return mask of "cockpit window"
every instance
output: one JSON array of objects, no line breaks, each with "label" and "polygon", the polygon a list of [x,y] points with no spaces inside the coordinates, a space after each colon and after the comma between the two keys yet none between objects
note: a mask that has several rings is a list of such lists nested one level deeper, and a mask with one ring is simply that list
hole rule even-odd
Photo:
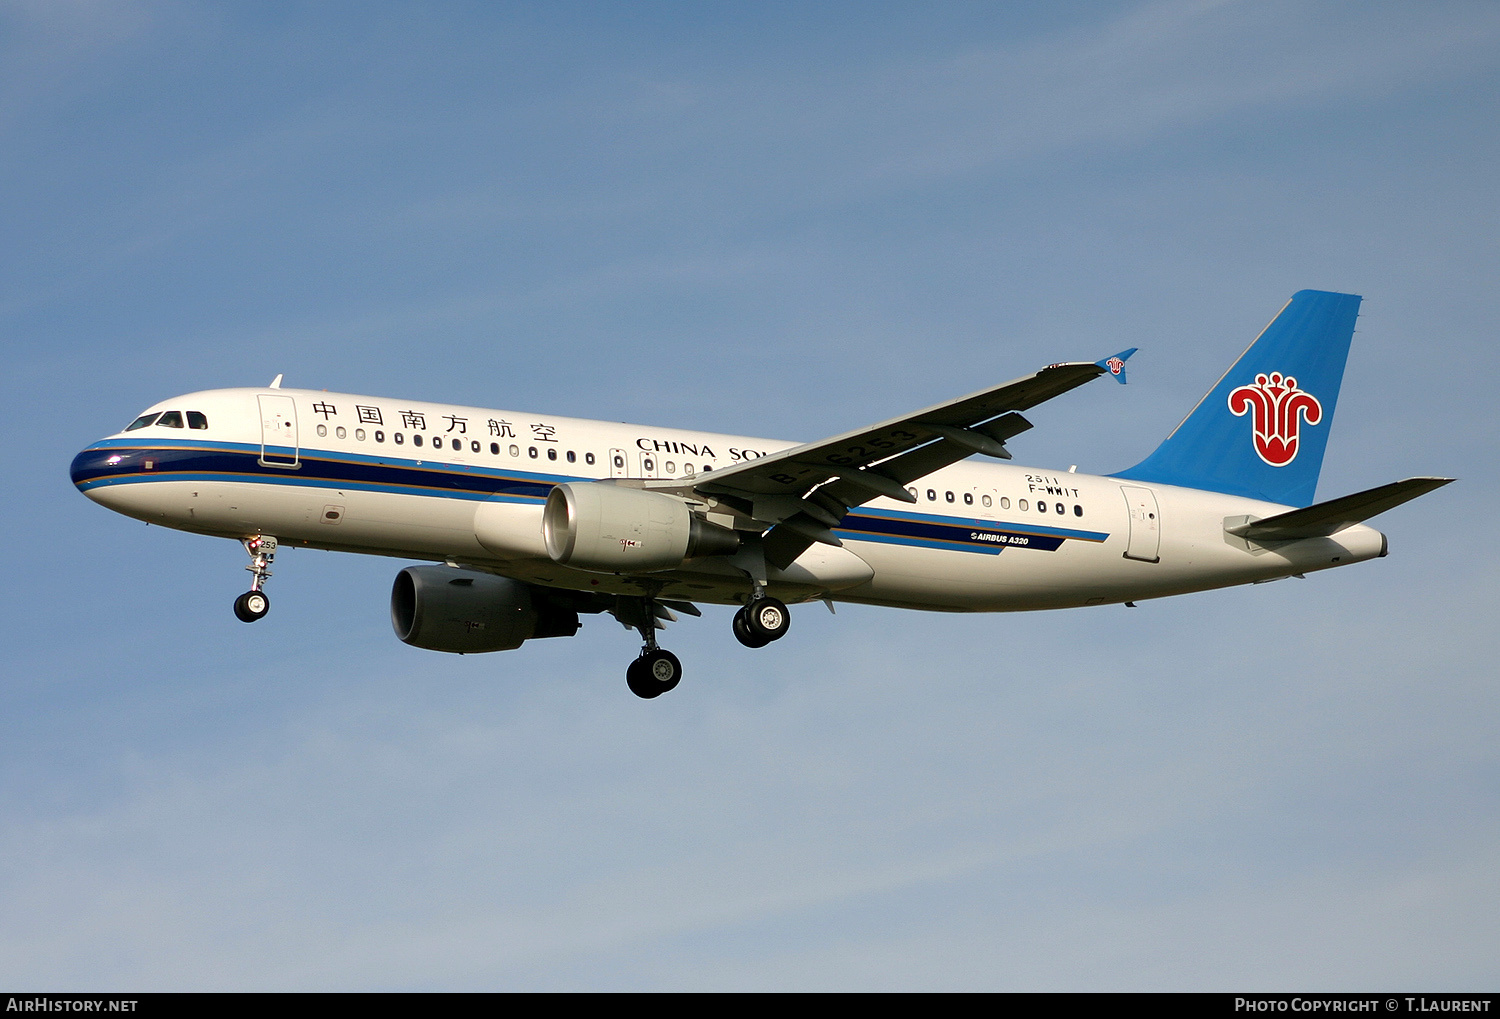
[{"label": "cockpit window", "polygon": [[208,425],[207,418],[203,413],[194,411],[187,411],[186,416],[189,429],[207,429]]},{"label": "cockpit window", "polygon": [[163,413],[157,422],[157,427],[163,427],[180,428],[184,427],[181,413],[176,411],[172,411]]},{"label": "cockpit window", "polygon": [[148,426],[154,423],[160,415],[159,412],[142,415],[125,428],[125,432],[137,430]]}]

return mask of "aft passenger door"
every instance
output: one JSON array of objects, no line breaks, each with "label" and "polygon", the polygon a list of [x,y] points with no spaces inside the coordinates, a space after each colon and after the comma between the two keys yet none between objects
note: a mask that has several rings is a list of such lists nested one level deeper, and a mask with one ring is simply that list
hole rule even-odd
[{"label": "aft passenger door", "polygon": [[1122,492],[1129,508],[1129,532],[1124,557],[1149,562],[1159,562],[1160,534],[1159,509],[1153,492],[1149,489],[1122,486]]},{"label": "aft passenger door", "polygon": [[262,428],[262,450],[259,462],[264,466],[295,469],[299,467],[299,443],[295,404],[293,397],[276,395],[258,395]]}]

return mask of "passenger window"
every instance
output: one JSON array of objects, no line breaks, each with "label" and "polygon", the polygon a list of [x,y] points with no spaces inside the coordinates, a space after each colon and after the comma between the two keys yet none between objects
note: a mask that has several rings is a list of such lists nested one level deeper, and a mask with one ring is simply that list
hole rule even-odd
[{"label": "passenger window", "polygon": [[128,426],[124,431],[134,431],[148,426],[154,423],[159,416],[159,412],[140,416]]},{"label": "passenger window", "polygon": [[915,488],[909,487],[906,490],[910,496],[912,496],[914,499],[918,496],[918,492]]},{"label": "passenger window", "polygon": [[1057,514],[1062,515],[1066,512],[1064,505],[1061,503],[1056,503],[1055,506],[1055,510]]},{"label": "passenger window", "polygon": [[591,465],[595,464],[595,455],[591,452],[585,453],[585,460],[586,464]]},{"label": "passenger window", "polygon": [[317,434],[321,437],[326,437],[327,433],[327,428],[325,424],[319,423],[316,427]]},{"label": "passenger window", "polygon": [[1024,499],[1020,499],[1018,502],[1018,509],[1023,512],[1028,510],[1029,508],[1028,500]]},{"label": "passenger window", "polygon": [[493,441],[490,445],[490,451],[492,455],[499,455],[500,451],[500,445]]},{"label": "passenger window", "polygon": [[508,452],[511,457],[519,457],[519,447],[513,443],[509,448]]},{"label": "passenger window", "polygon": [[384,434],[382,430],[376,430],[374,433],[374,438],[377,443],[382,443],[384,440]]},{"label": "passenger window", "polygon": [[181,413],[173,411],[163,413],[157,422],[157,427],[184,428]]},{"label": "passenger window", "polygon": [[528,448],[528,454],[530,458],[535,459],[538,457],[538,452],[536,447],[532,446]]},{"label": "passenger window", "polygon": [[413,434],[412,441],[413,445],[419,447],[423,445],[423,437],[419,434]]},{"label": "passenger window", "polygon": [[642,462],[643,467],[646,472],[653,472],[655,469],[655,463],[653,458],[645,458]]},{"label": "passenger window", "polygon": [[992,507],[992,499],[990,495],[987,494],[982,496],[982,503],[984,507]]},{"label": "passenger window", "polygon": [[1001,497],[1000,502],[1000,507],[1005,510],[1009,510],[1011,506],[1011,503],[1008,497]]},{"label": "passenger window", "polygon": [[552,461],[557,461],[557,450],[554,448],[548,448],[547,453],[547,458]]},{"label": "passenger window", "polygon": [[481,444],[477,441],[471,441],[471,452],[475,453],[479,453],[481,450]]},{"label": "passenger window", "polygon": [[189,411],[186,415],[188,425],[190,429],[204,430],[208,428],[208,423],[205,415],[201,412]]},{"label": "passenger window", "polygon": [[404,440],[403,434],[398,432],[393,434],[393,439],[396,444],[403,444]]},{"label": "passenger window", "polygon": [[974,501],[972,493],[964,493],[963,500],[966,505],[972,505]]},{"label": "passenger window", "polygon": [[667,461],[664,465],[665,471],[669,476],[675,473],[675,462],[671,461]]},{"label": "passenger window", "polygon": [[576,453],[570,449],[566,454],[566,458],[569,463],[573,463],[576,462]]},{"label": "passenger window", "polygon": [[1047,513],[1047,504],[1043,501],[1039,500],[1036,505],[1037,511],[1040,513]]},{"label": "passenger window", "polygon": [[928,501],[936,501],[936,494],[935,490],[929,489],[926,494]]},{"label": "passenger window", "polygon": [[336,429],[336,437],[340,439],[346,438],[347,433],[345,427],[339,425]]},{"label": "passenger window", "polygon": [[617,455],[613,457],[613,466],[617,469],[623,469],[625,466],[625,462],[623,456]]},{"label": "passenger window", "polygon": [[1083,517],[1083,509],[1081,505],[1075,504],[1073,508],[1074,515],[1078,517]]},{"label": "passenger window", "polygon": [[461,440],[455,438],[455,439],[450,440],[451,448],[455,451],[462,451],[462,444]]},{"label": "passenger window", "polygon": [[945,494],[946,501],[949,503],[955,502],[955,494],[951,491],[947,491]]}]

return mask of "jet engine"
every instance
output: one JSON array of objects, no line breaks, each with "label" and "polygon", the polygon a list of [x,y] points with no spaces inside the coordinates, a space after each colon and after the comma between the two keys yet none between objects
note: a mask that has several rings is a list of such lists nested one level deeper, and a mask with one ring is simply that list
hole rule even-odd
[{"label": "jet engine", "polygon": [[506,577],[443,566],[420,566],[403,569],[397,576],[391,594],[391,622],[398,638],[407,644],[431,650],[459,653],[490,652],[518,648],[526,639],[573,635],[581,626],[576,611],[549,603],[546,592]]},{"label": "jet engine", "polygon": [[556,485],[549,494],[543,516],[542,531],[548,555],[556,562],[584,571],[619,574],[650,573],[678,568],[687,558],[731,554],[738,549],[739,539],[736,531],[707,521],[694,514],[686,503],[672,496],[607,483],[587,482]]}]

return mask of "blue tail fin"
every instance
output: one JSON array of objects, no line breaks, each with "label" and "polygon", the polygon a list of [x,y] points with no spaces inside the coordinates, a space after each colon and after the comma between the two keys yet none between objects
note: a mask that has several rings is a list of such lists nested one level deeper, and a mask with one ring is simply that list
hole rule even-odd
[{"label": "blue tail fin", "polygon": [[1306,290],[1298,292],[1191,413],[1147,459],[1114,477],[1183,486],[1257,498],[1286,505],[1304,506],[1312,503],[1361,299],[1357,296]]}]

